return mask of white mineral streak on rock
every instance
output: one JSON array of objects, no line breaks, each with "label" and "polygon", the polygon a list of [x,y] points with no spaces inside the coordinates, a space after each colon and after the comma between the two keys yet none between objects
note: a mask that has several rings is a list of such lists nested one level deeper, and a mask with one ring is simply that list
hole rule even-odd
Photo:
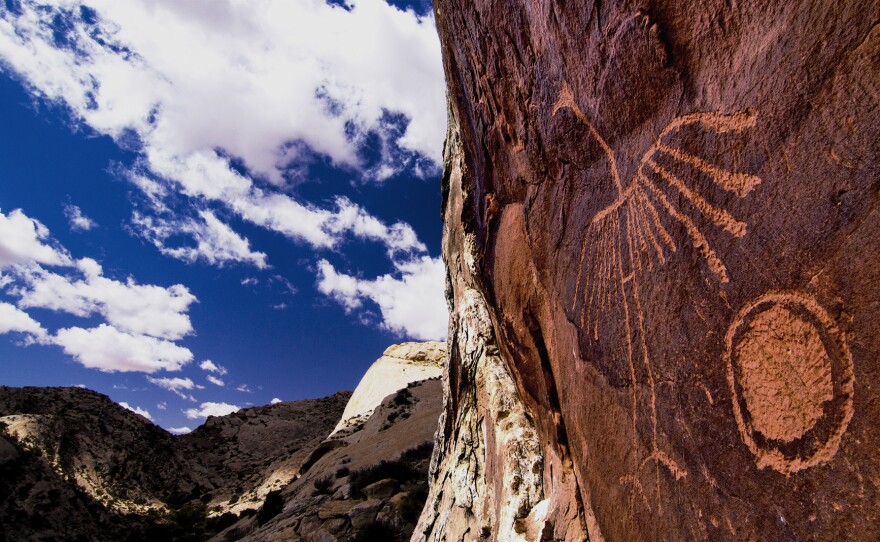
[{"label": "white mineral streak on rock", "polygon": [[385,397],[406,387],[411,383],[441,376],[445,357],[445,343],[437,342],[426,342],[422,343],[408,342],[389,347],[379,359],[373,363],[362,378],[349,401],[339,422],[330,437],[338,436],[366,421],[372,413],[381,403]]}]

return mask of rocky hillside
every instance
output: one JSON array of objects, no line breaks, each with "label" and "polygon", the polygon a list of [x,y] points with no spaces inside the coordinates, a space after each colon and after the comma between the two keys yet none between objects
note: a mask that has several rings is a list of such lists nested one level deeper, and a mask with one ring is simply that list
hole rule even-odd
[{"label": "rocky hillside", "polygon": [[356,412],[356,417],[342,415],[344,430],[336,431],[315,448],[301,464],[296,480],[273,494],[274,509],[263,508],[257,516],[246,516],[213,539],[217,542],[236,540],[263,542],[286,540],[309,542],[403,542],[409,540],[428,493],[428,470],[438,418],[442,407],[442,388],[438,375],[446,357],[443,343],[405,343],[390,348],[370,368],[354,392],[345,412]]},{"label": "rocky hillside", "polygon": [[351,392],[340,392],[335,395],[319,399],[284,402],[272,405],[247,408],[223,417],[209,417],[205,423],[190,433],[179,437],[179,447],[201,467],[212,473],[209,511],[214,515],[229,512],[237,514],[249,508],[259,508],[269,492],[283,488],[297,476],[300,465],[316,446],[320,444],[338,422],[342,412],[351,397]]},{"label": "rocky hillside", "polygon": [[178,445],[178,439],[141,416],[121,407],[102,394],[79,388],[20,388],[0,387],[0,421],[8,438],[17,445],[38,455],[62,477],[72,482],[82,491],[97,502],[117,513],[144,513],[151,509],[164,510],[169,505],[178,505],[201,496],[213,488],[210,471],[190,461],[186,448]]},{"label": "rocky hillside", "polygon": [[548,0],[435,0],[447,78],[450,118],[444,178],[444,256],[449,269],[450,347],[445,405],[429,501],[413,540],[554,540],[880,540],[880,317],[880,210],[880,5],[877,1],[805,2],[622,0],[589,3]]},{"label": "rocky hillside", "polygon": [[[186,437],[176,437],[99,393],[79,388],[0,388],[0,436],[8,457],[0,467],[9,475],[2,481],[0,517],[11,540],[45,539],[72,538],[81,533],[89,540],[148,540],[161,534],[175,539],[198,538],[235,519],[232,514],[260,508],[267,493],[291,481],[302,459],[333,429],[351,393],[343,392],[323,399],[299,401],[246,409],[224,417],[210,417],[204,425]],[[66,495],[72,507],[59,507],[55,496]]]},{"label": "rocky hillside", "polygon": [[287,540],[310,542],[380,542],[403,542],[409,540],[426,499],[428,488],[428,469],[433,447],[433,438],[442,403],[440,380],[427,380],[414,383],[386,398],[362,427],[345,436],[328,440],[316,449],[303,465],[300,477],[276,494],[277,507],[271,517],[247,516],[214,538],[215,542],[237,540],[264,542]]},{"label": "rocky hillside", "polygon": [[[442,397],[439,379],[405,378],[368,406],[373,415],[329,440],[352,394],[344,391],[328,397],[244,409],[224,417],[212,417],[190,434],[176,437],[96,392],[78,388],[0,388],[0,542],[39,540],[176,541],[205,540],[219,533],[217,540],[282,540],[300,532],[307,541],[315,533],[327,533],[323,540],[355,540],[361,531],[385,533],[383,540],[408,540],[427,494],[427,470]],[[444,352],[440,344],[409,344],[396,351],[406,354],[396,361],[415,371],[429,363],[437,373]]]}]

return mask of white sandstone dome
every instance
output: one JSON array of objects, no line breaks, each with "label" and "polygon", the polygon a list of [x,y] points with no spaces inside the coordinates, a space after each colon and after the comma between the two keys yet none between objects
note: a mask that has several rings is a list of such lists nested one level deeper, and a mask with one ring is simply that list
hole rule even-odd
[{"label": "white sandstone dome", "polygon": [[445,362],[446,347],[445,343],[432,341],[422,343],[410,342],[394,345],[387,348],[381,357],[373,363],[362,378],[348,402],[340,421],[330,436],[341,436],[337,434],[359,425],[368,418],[385,397],[406,387],[411,383],[441,376]]}]

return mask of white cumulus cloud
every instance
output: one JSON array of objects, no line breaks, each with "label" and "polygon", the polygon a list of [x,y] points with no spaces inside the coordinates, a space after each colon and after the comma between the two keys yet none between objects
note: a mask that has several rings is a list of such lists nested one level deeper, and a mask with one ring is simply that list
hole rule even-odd
[{"label": "white cumulus cloud", "polygon": [[99,370],[103,372],[134,372],[154,373],[161,370],[170,371],[177,371],[192,360],[193,356],[191,351],[172,342],[148,336],[128,334],[104,323],[95,328],[87,329],[76,327],[60,329],[51,340],[85,367]]},{"label": "white cumulus cloud", "polygon": [[224,381],[219,378],[212,375],[205,376],[207,381],[217,386],[225,386],[225,385]]},{"label": "white cumulus cloud", "polygon": [[82,278],[77,278],[48,271],[39,266],[32,266],[18,270],[18,277],[22,284],[11,289],[11,293],[19,298],[18,306],[24,308],[41,308],[65,312],[82,317],[100,313],[112,327],[127,333],[147,335],[163,339],[176,340],[192,333],[192,325],[187,312],[196,299],[185,286],[178,284],[167,287],[138,284],[132,277],[123,282],[104,277],[101,267],[95,260],[84,258],[76,263]]},{"label": "white cumulus cloud", "polygon": [[168,431],[173,434],[178,435],[187,434],[193,431],[192,430],[191,428],[186,426],[182,426],[180,427],[172,427],[168,428]]},{"label": "white cumulus cloud", "polygon": [[83,214],[82,210],[76,205],[69,204],[64,206],[64,213],[68,220],[71,230],[76,231],[88,231],[97,227],[97,223]]},{"label": "white cumulus cloud", "polygon": [[195,402],[196,400],[192,395],[184,392],[186,390],[202,389],[205,387],[194,383],[190,378],[174,377],[149,377],[148,375],[147,380],[154,385],[172,392],[185,399]]},{"label": "white cumulus cloud", "polygon": [[[17,307],[5,302],[0,303],[0,333],[15,331],[27,333],[35,343],[60,345],[66,353],[85,366],[107,372],[136,371],[151,373],[161,370],[176,371],[191,361],[193,356],[189,350],[172,342],[194,332],[188,313],[190,305],[197,301],[185,286],[178,284],[167,287],[137,283],[131,276],[124,282],[105,277],[101,265],[90,257],[74,260],[62,246],[52,240],[46,227],[20,210],[15,210],[6,215],[0,212],[0,268],[7,267],[7,272],[0,277],[0,287],[17,299]],[[30,308],[48,309],[84,318],[99,314],[106,322],[91,328],[72,326],[51,333],[23,310]],[[47,270],[43,265],[55,267],[53,271]]]},{"label": "white cumulus cloud", "polygon": [[120,402],[119,405],[126,409],[138,414],[151,421],[154,421],[152,417],[148,411],[137,406],[132,407],[126,402]]},{"label": "white cumulus cloud", "polygon": [[270,404],[275,405],[273,404],[277,404],[283,402],[281,399],[276,397],[276,398],[271,399]]},{"label": "white cumulus cloud", "polygon": [[[0,51],[10,66],[49,98],[65,100],[81,118],[100,131],[119,138],[126,127],[137,131],[154,146],[189,152],[220,147],[244,159],[250,168],[274,178],[297,151],[289,142],[302,141],[337,162],[358,164],[358,135],[381,129],[387,111],[401,113],[410,120],[399,144],[439,161],[446,120],[445,99],[439,41],[432,16],[422,17],[399,10],[380,0],[349,0],[349,10],[320,0],[222,0],[181,2],[174,0],[88,0],[22,0],[22,14],[5,14]],[[71,47],[57,47],[52,22],[59,15],[68,23],[64,33]],[[85,15],[79,8],[85,4],[93,12]]]},{"label": "white cumulus cloud", "polygon": [[[142,159],[129,175],[150,201],[154,211],[169,211],[164,199],[172,193],[223,207],[245,220],[316,247],[331,247],[347,236],[386,243],[388,252],[421,248],[410,227],[404,224],[384,225],[360,207],[341,199],[328,209],[295,199],[285,189],[297,171],[306,167],[314,151],[328,157],[333,164],[360,171],[365,178],[381,179],[408,167],[417,172],[437,169],[446,125],[446,105],[440,49],[433,18],[398,9],[381,0],[350,0],[345,8],[319,0],[200,0],[184,2],[173,0],[21,0],[19,10],[0,11],[0,55],[6,68],[20,77],[34,94],[67,105],[73,117],[124,146],[133,144]],[[265,255],[251,250],[248,241],[206,210],[201,217],[172,218],[148,223],[135,214],[141,233],[169,255],[212,263],[239,261],[264,267]],[[378,142],[379,161],[367,160],[362,152],[368,138]],[[175,234],[191,237],[191,245],[167,246],[168,239]],[[232,166],[234,157],[244,168]]]},{"label": "white cumulus cloud", "polygon": [[36,321],[23,311],[8,303],[0,302],[0,335],[11,332],[19,332],[27,334],[36,338],[45,338],[46,334],[46,330]]},{"label": "white cumulus cloud", "polygon": [[[0,11],[0,68],[16,75],[34,95],[67,107],[73,119],[137,153],[137,162],[119,170],[141,193],[132,216],[132,229],[168,256],[215,265],[237,262],[260,268],[269,267],[268,258],[230,224],[229,217],[278,233],[317,250],[337,250],[351,239],[379,244],[392,261],[393,273],[371,280],[357,278],[354,293],[341,289],[344,275],[335,272],[318,277],[323,290],[353,311],[364,298],[379,304],[384,328],[420,339],[445,336],[444,280],[410,224],[378,219],[363,205],[341,196],[311,203],[293,191],[317,154],[367,180],[380,180],[404,170],[420,174],[437,172],[446,124],[445,89],[439,43],[432,15],[421,16],[377,0],[349,0],[344,7],[321,0],[20,0],[20,9]],[[120,330],[174,341],[187,334],[185,309],[169,321],[166,329],[146,330],[157,322],[149,317],[140,330],[135,322],[111,322],[107,303],[93,299],[74,306],[79,310],[99,313]],[[70,265],[69,257],[45,243],[7,252],[0,234],[0,263],[23,259],[47,265]],[[33,235],[42,240],[39,224],[30,224]],[[424,301],[421,312],[414,307],[415,299]]]},{"label": "white cumulus cloud", "polygon": [[228,371],[225,367],[219,365],[210,360],[205,360],[200,363],[199,367],[207,372],[214,373],[221,376],[226,375]]},{"label": "white cumulus cloud", "polygon": [[37,263],[54,266],[63,266],[71,264],[71,259],[65,250],[59,246],[53,246],[49,238],[49,231],[42,223],[25,215],[22,210],[17,209],[5,214],[0,210],[0,269],[16,264]]},{"label": "white cumulus cloud", "polygon": [[224,416],[240,410],[239,406],[221,402],[204,402],[197,408],[185,409],[184,414],[190,419],[196,419],[205,418],[209,416]]},{"label": "white cumulus cloud", "polygon": [[[268,266],[266,253],[251,250],[249,241],[234,231],[230,226],[218,219],[212,211],[199,211],[200,220],[192,218],[174,221],[135,213],[132,220],[139,234],[146,238],[164,254],[184,261],[193,262],[201,260],[214,265],[222,265],[231,262],[250,264],[260,269],[264,269]],[[192,244],[176,246],[170,246],[169,238],[184,236],[191,240]]]},{"label": "white cumulus cloud", "polygon": [[369,300],[378,305],[382,316],[382,326],[397,334],[423,340],[442,340],[446,338],[448,314],[444,296],[445,268],[441,258],[424,257],[395,263],[396,273],[384,275],[374,279],[364,279],[338,272],[326,259],[318,262],[318,289],[323,293],[332,297],[350,312],[361,308],[364,300]]}]

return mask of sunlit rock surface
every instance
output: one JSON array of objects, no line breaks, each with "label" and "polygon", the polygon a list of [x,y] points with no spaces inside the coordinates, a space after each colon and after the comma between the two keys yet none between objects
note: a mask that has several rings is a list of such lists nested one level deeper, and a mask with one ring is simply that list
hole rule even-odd
[{"label": "sunlit rock surface", "polygon": [[386,396],[406,387],[410,383],[427,379],[440,377],[445,359],[445,343],[429,342],[420,343],[408,342],[390,346],[379,359],[372,364],[360,381],[347,405],[339,422],[334,430],[334,434],[344,434],[363,424]]}]

